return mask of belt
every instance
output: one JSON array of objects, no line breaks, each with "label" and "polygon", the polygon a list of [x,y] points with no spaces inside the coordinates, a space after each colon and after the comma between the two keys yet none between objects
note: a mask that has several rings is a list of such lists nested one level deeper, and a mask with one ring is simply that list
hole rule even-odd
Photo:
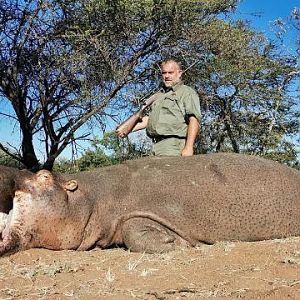
[{"label": "belt", "polygon": [[159,135],[161,136],[157,136],[151,137],[151,138],[154,143],[157,143],[163,140],[171,138],[182,139],[186,139],[186,137],[182,137],[174,135]]}]

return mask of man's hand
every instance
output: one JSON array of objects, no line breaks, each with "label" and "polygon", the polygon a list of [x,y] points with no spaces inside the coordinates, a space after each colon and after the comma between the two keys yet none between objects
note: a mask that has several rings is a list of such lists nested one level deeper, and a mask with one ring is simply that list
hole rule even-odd
[{"label": "man's hand", "polygon": [[193,150],[193,146],[192,148],[190,147],[184,147],[181,153],[181,156],[193,156],[194,151]]},{"label": "man's hand", "polygon": [[127,133],[126,132],[128,131],[126,127],[124,131],[124,127],[120,126],[122,127],[118,126],[115,131],[116,135],[119,137],[123,138],[127,136]]}]

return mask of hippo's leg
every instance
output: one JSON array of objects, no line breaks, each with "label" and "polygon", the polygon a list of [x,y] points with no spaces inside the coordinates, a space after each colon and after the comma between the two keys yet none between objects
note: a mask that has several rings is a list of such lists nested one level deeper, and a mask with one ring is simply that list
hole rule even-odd
[{"label": "hippo's leg", "polygon": [[178,245],[185,246],[189,245],[184,240],[160,224],[151,220],[142,218],[135,218],[126,221],[123,225],[122,230],[122,236],[123,242],[127,248],[134,252],[159,253],[167,252],[175,249]]}]

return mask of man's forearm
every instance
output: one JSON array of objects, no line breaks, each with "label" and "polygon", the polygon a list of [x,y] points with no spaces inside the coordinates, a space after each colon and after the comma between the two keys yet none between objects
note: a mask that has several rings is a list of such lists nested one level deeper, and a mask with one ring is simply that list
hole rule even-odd
[{"label": "man's forearm", "polygon": [[198,135],[200,130],[199,123],[196,117],[192,116],[189,117],[189,122],[187,132],[187,134],[185,146],[182,152],[182,156],[188,156],[193,155],[193,149],[195,141]]},{"label": "man's forearm", "polygon": [[[115,132],[116,132],[117,136],[124,138],[125,137],[131,132],[137,131],[143,129],[147,127],[149,117],[148,116],[144,116],[146,117],[143,117],[141,121],[140,121],[134,125],[130,124],[133,122],[136,122],[136,119],[133,119],[132,122],[128,122],[131,120],[129,119],[128,119],[129,121],[126,121],[119,126],[118,127]],[[134,126],[133,128],[131,127]]]},{"label": "man's forearm", "polygon": [[149,117],[148,116],[144,116],[142,119],[142,121],[136,124],[134,128],[133,127],[132,132],[134,132],[140,130],[141,130],[147,127]]}]

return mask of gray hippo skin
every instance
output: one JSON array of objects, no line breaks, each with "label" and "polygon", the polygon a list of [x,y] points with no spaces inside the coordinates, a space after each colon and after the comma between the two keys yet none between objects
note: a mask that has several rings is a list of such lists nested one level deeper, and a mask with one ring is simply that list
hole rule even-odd
[{"label": "gray hippo skin", "polygon": [[66,249],[87,250],[97,246],[103,248],[119,245],[125,246],[133,251],[162,252],[171,250],[178,246],[194,246],[200,243],[212,243],[223,240],[254,241],[300,235],[300,172],[274,162],[253,156],[221,153],[188,157],[154,157],[127,162],[123,164],[99,169],[95,171],[78,173],[69,180],[43,170],[24,180],[20,180],[14,200],[13,214],[3,230],[0,245],[0,256],[33,247],[42,247],[50,249]]}]

